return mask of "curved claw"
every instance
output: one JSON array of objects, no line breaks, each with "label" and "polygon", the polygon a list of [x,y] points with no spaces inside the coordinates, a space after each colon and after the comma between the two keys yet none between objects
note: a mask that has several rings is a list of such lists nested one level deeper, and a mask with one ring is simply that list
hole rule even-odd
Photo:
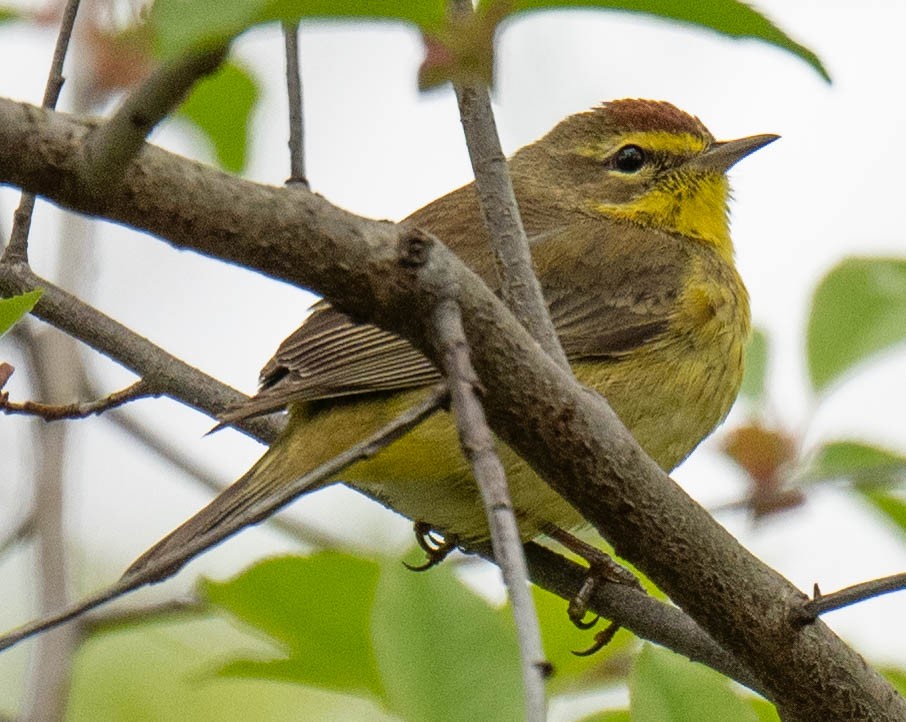
[{"label": "curved claw", "polygon": [[458,540],[454,534],[446,538],[437,535],[425,522],[415,522],[414,528],[417,544],[425,552],[427,559],[425,563],[420,565],[413,565],[403,562],[404,566],[409,570],[418,572],[425,571],[439,564],[457,548]]},{"label": "curved claw", "polygon": [[578,629],[583,630],[588,630],[592,628],[597,624],[600,619],[600,615],[596,615],[589,621],[583,621],[582,618],[576,618],[570,617],[571,621]]},{"label": "curved claw", "polygon": [[428,556],[427,560],[422,565],[413,565],[403,561],[402,564],[409,570],[415,572],[421,572],[426,571],[440,563],[443,559],[438,559]]},{"label": "curved claw", "polygon": [[576,656],[585,657],[595,654],[611,642],[621,625],[615,622],[611,622],[605,629],[597,633],[594,638],[594,642],[592,646],[585,650],[578,651],[574,650],[571,652]]}]

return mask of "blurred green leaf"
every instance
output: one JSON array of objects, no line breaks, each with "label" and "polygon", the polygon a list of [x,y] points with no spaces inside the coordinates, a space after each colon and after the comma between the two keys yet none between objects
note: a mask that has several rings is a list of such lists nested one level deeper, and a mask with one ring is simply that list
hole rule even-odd
[{"label": "blurred green leaf", "polygon": [[899,496],[890,492],[872,487],[858,487],[859,493],[878,511],[891,522],[901,531],[906,533],[906,500]]},{"label": "blurred green leaf", "polygon": [[[706,28],[730,37],[755,39],[788,51],[807,62],[826,80],[831,80],[820,60],[813,52],[796,42],[763,15],[739,0],[717,0],[695,3],[676,0],[486,0],[478,6],[478,22],[464,24],[459,35],[447,19],[445,0],[409,0],[395,4],[384,0],[348,0],[339,3],[331,0],[235,0],[225,3],[215,0],[156,0],[151,17],[158,53],[170,59],[192,47],[223,42],[256,24],[274,21],[293,21],[304,19],[394,20],[415,24],[429,37],[442,40],[441,44],[453,48],[469,46],[471,34],[479,34],[481,44],[491,45],[493,38],[493,27],[507,15],[531,11],[576,8],[615,10],[653,15],[680,23]],[[488,56],[474,47],[462,56],[467,59]]]},{"label": "blurred green leaf", "polygon": [[73,664],[72,688],[65,715],[66,722],[159,722],[215,720],[219,722],[247,722],[252,719],[273,722],[289,722],[301,719],[320,720],[368,720],[372,722],[391,722],[373,701],[338,694],[296,684],[282,684],[269,680],[218,677],[209,673],[212,661],[238,648],[265,656],[272,648],[273,643],[239,630],[221,618],[188,621],[155,621],[122,628],[115,632],[91,636],[80,645]]},{"label": "blurred green leaf", "polygon": [[35,290],[16,296],[0,299],[0,336],[6,333],[14,324],[31,311],[43,293],[43,289],[35,289]]},{"label": "blurred green leaf", "polygon": [[346,0],[340,3],[333,0],[233,0],[227,4],[219,0],[158,0],[154,3],[151,19],[157,53],[164,58],[172,58],[191,48],[224,42],[254,25],[268,22],[307,19],[389,20],[409,22],[427,31],[437,31],[443,26],[446,16],[446,3],[441,0],[409,0],[397,3],[384,0]]},{"label": "blurred green leaf", "polygon": [[200,81],[177,112],[177,116],[186,119],[198,128],[212,143],[217,160],[223,168],[231,172],[238,173],[244,169],[247,161],[250,116],[259,96],[257,84],[250,74],[242,67],[234,63],[226,63],[214,74]]},{"label": "blurred green leaf", "polygon": [[288,656],[279,660],[239,659],[228,663],[219,670],[223,676],[294,681],[336,690],[384,695],[372,640],[371,623],[379,572],[378,564],[338,553],[324,552],[308,558],[284,557],[267,560],[251,567],[233,579],[225,582],[204,581],[199,588],[203,597],[282,644]]},{"label": "blurred green leaf", "polygon": [[14,8],[3,6],[5,7],[0,7],[0,24],[7,22],[16,21],[23,18],[23,14],[18,10]]},{"label": "blurred green leaf", "polygon": [[615,10],[652,15],[681,23],[709,29],[732,38],[744,38],[758,40],[790,52],[810,65],[825,81],[830,82],[830,76],[815,53],[792,39],[770,20],[747,4],[738,0],[711,0],[707,2],[689,2],[685,0],[486,0],[480,3],[480,8],[502,3],[514,13],[531,10],[577,8],[595,8]]},{"label": "blurred green leaf", "polygon": [[825,444],[817,450],[803,475],[805,480],[810,481],[845,478],[857,485],[878,485],[889,484],[903,478],[906,473],[906,458],[888,450],[853,441],[838,441]]},{"label": "blurred green leaf", "polygon": [[758,722],[781,722],[781,719],[777,711],[775,706],[766,700],[758,697],[747,697],[745,701],[755,713]]},{"label": "blurred green leaf", "polygon": [[763,400],[765,392],[765,382],[768,359],[768,339],[764,332],[754,328],[746,350],[745,372],[740,390],[741,395],[757,403]]},{"label": "blurred green leaf", "polygon": [[632,722],[632,717],[629,710],[608,710],[596,713],[583,718],[579,722]]},{"label": "blurred green leaf", "polygon": [[390,709],[406,720],[431,720],[435,722],[471,720],[516,721],[524,718],[519,655],[510,612],[505,609],[496,609],[464,587],[455,577],[449,567],[438,567],[425,574],[413,574],[392,559],[383,568],[374,605],[373,641]]},{"label": "blurred green leaf", "polygon": [[731,688],[729,680],[718,673],[661,647],[645,644],[636,659],[629,680],[631,702],[630,707],[633,722],[725,722],[730,719],[736,722],[757,722],[757,715]]},{"label": "blurred green leaf", "polygon": [[906,670],[897,668],[883,668],[879,670],[883,675],[895,688],[900,695],[906,695]]},{"label": "blurred green leaf", "polygon": [[821,391],[856,364],[906,339],[906,261],[898,259],[851,258],[844,261],[831,270],[821,281],[813,297],[807,333],[807,359],[812,386]]}]

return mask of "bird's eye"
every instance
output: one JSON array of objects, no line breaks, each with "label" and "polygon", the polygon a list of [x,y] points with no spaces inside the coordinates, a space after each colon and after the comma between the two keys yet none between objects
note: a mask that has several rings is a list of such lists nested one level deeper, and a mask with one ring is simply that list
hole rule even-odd
[{"label": "bird's eye", "polygon": [[646,158],[645,152],[638,145],[626,145],[618,150],[614,158],[614,162],[616,169],[624,173],[635,173],[644,165]]}]

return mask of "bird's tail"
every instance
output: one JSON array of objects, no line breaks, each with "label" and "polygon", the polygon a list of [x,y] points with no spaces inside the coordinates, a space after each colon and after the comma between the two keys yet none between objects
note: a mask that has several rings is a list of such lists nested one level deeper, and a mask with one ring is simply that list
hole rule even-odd
[{"label": "bird's tail", "polygon": [[278,442],[239,479],[221,493],[205,507],[145,552],[129,566],[121,579],[142,577],[142,583],[155,583],[172,576],[195,556],[223,541],[244,528],[262,521],[297,497],[324,485],[324,480],[314,480],[308,485],[295,464],[285,462],[286,449]]}]

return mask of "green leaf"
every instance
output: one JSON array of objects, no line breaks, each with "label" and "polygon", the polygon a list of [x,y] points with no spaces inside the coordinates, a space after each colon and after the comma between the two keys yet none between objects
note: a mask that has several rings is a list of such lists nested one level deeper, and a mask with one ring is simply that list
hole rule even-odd
[{"label": "green leaf", "polygon": [[882,668],[880,670],[884,677],[892,684],[899,694],[906,695],[906,670],[895,668]]},{"label": "green leaf", "polygon": [[598,712],[583,718],[579,722],[632,722],[632,717],[629,710],[605,710],[607,711]]},{"label": "green leaf", "polygon": [[115,633],[92,635],[80,645],[73,663],[72,689],[67,699],[65,721],[70,722],[158,722],[215,720],[219,722],[247,722],[254,719],[272,722],[291,722],[299,720],[368,720],[372,722],[392,722],[373,701],[295,684],[277,684],[270,680],[218,677],[209,673],[212,663],[239,647],[247,653],[267,654],[273,647],[269,641],[236,629],[223,618],[210,618],[188,621],[156,620],[117,629]]},{"label": "green leaf", "polygon": [[219,672],[224,676],[294,681],[337,690],[381,696],[383,691],[372,641],[371,620],[379,573],[378,564],[337,553],[325,552],[308,558],[284,557],[264,561],[251,567],[235,578],[226,582],[204,581],[200,590],[206,599],[281,643],[286,652],[286,658],[277,660],[239,659],[226,664]]},{"label": "green leaf", "polygon": [[754,329],[748,344],[746,352],[745,372],[740,390],[741,395],[753,401],[759,402],[763,400],[765,392],[765,382],[768,359],[768,339],[764,332],[758,329]]},{"label": "green leaf", "polygon": [[384,567],[374,604],[373,639],[389,708],[405,720],[475,720],[516,721],[524,718],[518,650],[510,612],[505,609],[496,609],[464,587],[455,577],[449,567],[439,567],[425,574],[413,574],[391,559]]},{"label": "green leaf", "polygon": [[852,258],[844,261],[831,270],[820,283],[814,295],[807,333],[807,359],[812,385],[817,390],[822,390],[857,363],[906,339],[906,260],[895,259]]},{"label": "green leaf", "polygon": [[[339,3],[334,0],[234,0],[226,4],[218,0],[157,0],[153,6],[151,22],[157,50],[162,57],[171,58],[191,48],[227,41],[253,25],[273,21],[296,21],[303,19],[393,20],[413,24],[432,37],[444,36],[451,41],[444,0],[408,0],[404,2],[388,2],[384,0],[348,0]],[[739,0],[715,0],[694,3],[678,0],[486,0],[479,4],[479,15],[494,24],[507,15],[530,11],[581,8],[615,10],[653,15],[677,22],[706,28],[730,37],[755,39],[788,51],[807,62],[826,80],[831,80],[819,58],[810,50],[796,42],[763,15]],[[494,33],[488,32],[482,42],[491,42]],[[471,29],[483,27],[480,23]]]},{"label": "green leaf", "polygon": [[906,457],[885,449],[853,441],[839,441],[825,444],[816,451],[803,476],[806,481],[847,478],[857,485],[884,485],[903,479],[906,474]]},{"label": "green leaf", "polygon": [[792,39],[782,30],[763,15],[745,3],[738,0],[711,0],[707,2],[689,2],[685,0],[486,0],[479,5],[483,9],[503,2],[514,13],[533,10],[575,8],[597,8],[647,14],[682,23],[709,29],[732,38],[748,38],[761,41],[792,53],[810,65],[825,81],[830,82],[830,76],[815,53]]},{"label": "green leaf", "polygon": [[35,290],[16,296],[0,299],[0,337],[4,334],[18,321],[32,310],[43,293],[43,289],[35,289]]},{"label": "green leaf", "polygon": [[178,111],[177,116],[184,118],[197,127],[212,142],[217,160],[224,169],[236,173],[241,172],[246,166],[250,117],[259,95],[257,84],[251,75],[242,67],[234,63],[226,63],[213,75],[200,81]]},{"label": "green leaf", "polygon": [[758,722],[781,722],[781,719],[774,705],[762,698],[758,697],[747,697],[746,702],[755,713]]},{"label": "green leaf", "polygon": [[899,496],[888,491],[867,487],[859,487],[857,491],[878,511],[891,522],[901,531],[906,533],[906,500]]},{"label": "green leaf", "polygon": [[725,722],[730,719],[736,722],[757,722],[757,717],[753,710],[733,692],[728,679],[716,672],[665,649],[646,644],[636,659],[629,680],[631,702],[630,707],[633,722],[687,722],[692,719],[698,722]]},{"label": "green leaf", "polygon": [[394,20],[411,23],[427,31],[437,31],[443,26],[446,16],[446,4],[441,0],[407,0],[403,2],[388,2],[384,0],[347,0],[341,3],[334,0],[235,0],[225,3],[220,0],[156,0],[150,18],[158,54],[164,58],[172,58],[191,48],[224,42],[256,24],[278,21],[293,22],[304,19]]},{"label": "green leaf", "polygon": [[0,24],[7,22],[17,21],[23,19],[23,15],[22,12],[14,8],[2,6],[4,7],[0,7]]}]

